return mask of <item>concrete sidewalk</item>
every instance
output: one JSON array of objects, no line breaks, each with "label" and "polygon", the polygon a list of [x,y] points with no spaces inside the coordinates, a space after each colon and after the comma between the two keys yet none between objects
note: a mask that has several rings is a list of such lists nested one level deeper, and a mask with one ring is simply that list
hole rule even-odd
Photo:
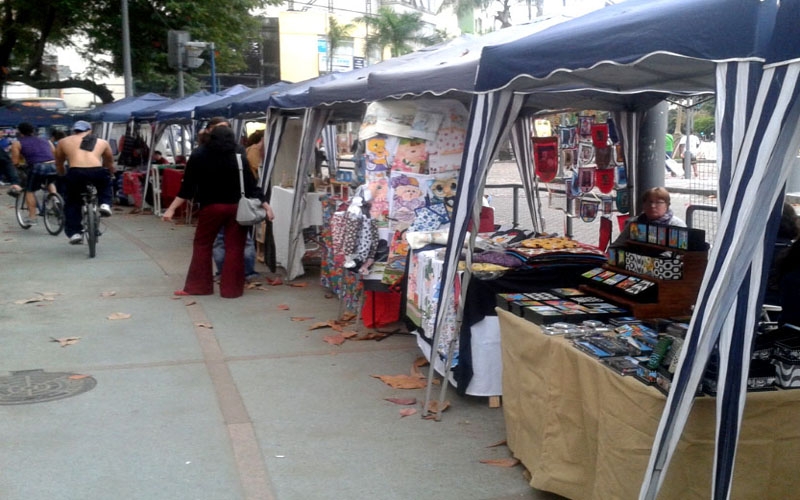
[{"label": "concrete sidewalk", "polygon": [[[485,398],[462,398],[449,390],[450,407],[440,423],[421,419],[419,414],[400,418],[400,407],[384,399],[394,397],[424,398],[424,390],[395,390],[370,375],[408,373],[419,352],[411,335],[393,335],[381,341],[348,341],[339,347],[323,342],[330,329],[308,330],[312,323],[336,318],[338,301],[326,298],[313,269],[300,281],[305,287],[278,286],[247,290],[243,298],[228,300],[214,296],[173,299],[172,292],[182,286],[191,251],[192,227],[165,224],[153,216],[118,213],[108,220],[95,259],[89,259],[86,246],[68,246],[65,236],[49,237],[42,224],[23,231],[14,220],[12,199],[4,194],[0,196],[0,396],[43,388],[22,384],[10,373],[29,370],[68,374],[49,385],[71,387],[88,379],[68,375],[91,375],[97,386],[85,392],[54,401],[0,406],[0,499],[13,500],[201,499],[206,500],[271,499],[538,499],[559,497],[531,490],[520,466],[507,468],[482,464],[479,460],[509,457],[506,446],[489,447],[505,438],[502,410],[489,409]],[[51,338],[81,337],[75,344],[62,347]],[[130,314],[129,319],[107,319],[115,313]],[[292,322],[292,317],[314,318]]]}]

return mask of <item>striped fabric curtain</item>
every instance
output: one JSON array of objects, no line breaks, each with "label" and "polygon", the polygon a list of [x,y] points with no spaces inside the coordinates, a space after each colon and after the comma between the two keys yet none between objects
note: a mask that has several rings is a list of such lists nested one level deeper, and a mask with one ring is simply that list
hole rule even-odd
[{"label": "striped fabric curtain", "polygon": [[538,183],[534,171],[532,152],[532,118],[519,116],[515,121],[511,131],[511,144],[524,188],[533,226],[533,230],[539,233],[544,232],[545,228],[541,210],[541,202],[538,189]]},{"label": "striped fabric curtain", "polygon": [[307,108],[304,113],[300,144],[298,155],[292,212],[292,220],[290,228],[289,251],[287,265],[287,276],[290,281],[297,276],[295,269],[295,254],[299,245],[303,244],[302,237],[302,219],[305,208],[306,199],[305,195],[308,191],[309,174],[313,170],[315,158],[315,142],[332,116],[332,111],[328,109],[314,108]]},{"label": "striped fabric curtain", "polygon": [[288,117],[288,116],[274,109],[270,109],[267,114],[266,121],[267,126],[265,131],[264,144],[265,151],[264,158],[264,163],[261,170],[261,177],[259,181],[259,185],[262,189],[265,195],[269,197],[270,193],[268,192],[277,154]]},{"label": "striped fabric curtain", "polygon": [[[738,437],[745,401],[748,370],[762,293],[765,263],[769,261],[774,236],[766,234],[767,222],[779,203],[790,169],[798,167],[797,154],[800,143],[800,59],[795,57],[771,64],[736,62],[719,63],[717,67],[717,108],[716,117],[720,174],[720,218],[718,229],[673,383],[654,443],[649,466],[640,494],[641,499],[655,499],[691,409],[694,393],[715,344],[719,341],[720,368],[718,377],[716,445],[713,499],[729,499]],[[785,2],[786,8],[795,10],[793,16],[783,12],[778,16],[778,24],[784,23],[787,30],[781,35],[778,29],[773,35],[773,43],[796,43],[796,33],[787,20],[798,18],[798,2]]]},{"label": "striped fabric curtain", "polygon": [[[433,336],[431,358],[435,359],[436,351],[448,304],[444,301],[449,301],[452,293],[462,246],[465,240],[470,216],[477,225],[479,219],[479,213],[482,202],[481,195],[489,166],[503,143],[508,137],[511,128],[518,116],[523,102],[523,96],[506,91],[487,93],[473,96],[470,118],[458,182],[458,196],[453,210],[444,262],[435,322],[436,328]],[[432,368],[428,374],[424,411],[428,411],[434,373]],[[471,254],[476,234],[473,230],[467,254]],[[468,279],[465,279],[461,292],[462,298],[466,293]],[[443,400],[447,383],[443,381],[440,400]],[[445,366],[449,369],[452,360],[447,359]],[[461,312],[458,316],[460,322]]]},{"label": "striped fabric curtain", "polygon": [[338,169],[338,157],[337,138],[336,125],[330,124],[324,127],[322,131],[322,139],[325,150],[326,161],[327,161],[329,172],[329,176],[332,180],[334,178]]}]

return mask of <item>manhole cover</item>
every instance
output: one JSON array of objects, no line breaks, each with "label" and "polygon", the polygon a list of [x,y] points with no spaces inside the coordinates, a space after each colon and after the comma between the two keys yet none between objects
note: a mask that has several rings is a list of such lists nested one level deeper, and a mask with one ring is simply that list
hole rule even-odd
[{"label": "manhole cover", "polygon": [[12,371],[10,376],[0,376],[0,405],[9,405],[39,403],[61,399],[73,396],[93,389],[98,382],[92,376],[69,373],[49,373],[42,370]]}]

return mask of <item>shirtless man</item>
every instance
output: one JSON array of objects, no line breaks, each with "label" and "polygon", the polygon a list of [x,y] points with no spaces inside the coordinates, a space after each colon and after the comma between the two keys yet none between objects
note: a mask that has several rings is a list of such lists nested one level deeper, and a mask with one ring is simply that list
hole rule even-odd
[{"label": "shirtless man", "polygon": [[56,148],[55,157],[56,167],[59,175],[65,175],[65,162],[70,166],[66,173],[65,232],[70,244],[81,244],[83,240],[81,232],[81,216],[82,194],[87,184],[92,184],[97,188],[100,216],[111,217],[112,190],[111,179],[115,171],[112,151],[108,142],[91,134],[91,125],[84,121],[78,121],[72,126],[73,134],[60,140]]}]

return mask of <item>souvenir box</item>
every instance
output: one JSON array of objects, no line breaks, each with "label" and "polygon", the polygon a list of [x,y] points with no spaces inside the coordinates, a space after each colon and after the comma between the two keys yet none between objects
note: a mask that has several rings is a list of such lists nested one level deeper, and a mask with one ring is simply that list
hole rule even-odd
[{"label": "souvenir box", "polygon": [[597,268],[601,270],[595,274],[596,268],[581,275],[582,279],[593,287],[616,295],[625,297],[636,302],[657,302],[658,298],[658,288],[655,282],[623,273]]},{"label": "souvenir box", "polygon": [[800,359],[787,358],[777,355],[772,358],[772,364],[774,365],[776,378],[776,383],[779,387],[786,388],[796,388],[800,387]]},{"label": "souvenir box", "polygon": [[496,296],[496,306],[501,309],[511,311],[511,306],[512,302],[522,300],[526,300],[527,296],[523,293],[497,293]]},{"label": "souvenir box", "polygon": [[618,357],[614,357],[603,359],[601,363],[622,376],[627,376],[634,375],[638,368],[640,360],[634,357],[628,356],[622,356]]},{"label": "souvenir box", "polygon": [[668,280],[678,280],[683,278],[683,260],[678,256],[671,258],[655,255],[654,256],[628,251],[624,253],[624,261],[618,263],[618,267],[621,267],[628,271],[647,276],[651,276],[657,279]]}]

